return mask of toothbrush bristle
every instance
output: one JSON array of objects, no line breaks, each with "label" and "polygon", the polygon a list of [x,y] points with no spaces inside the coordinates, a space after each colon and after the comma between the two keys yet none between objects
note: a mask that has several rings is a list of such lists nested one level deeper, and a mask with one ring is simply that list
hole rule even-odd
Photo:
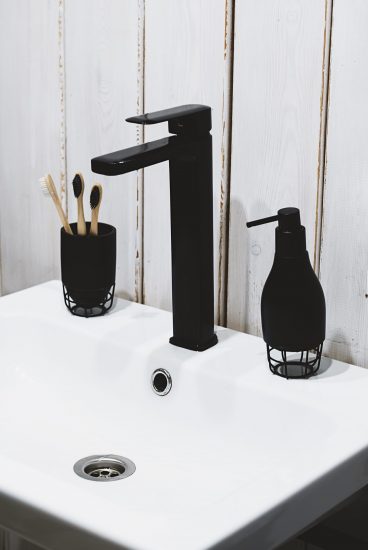
[{"label": "toothbrush bristle", "polygon": [[83,187],[81,176],[77,173],[74,178],[73,181],[73,187],[75,198],[78,198],[80,195],[82,191],[82,187]]},{"label": "toothbrush bristle", "polygon": [[91,209],[95,209],[98,205],[100,201],[100,188],[98,185],[94,185],[91,191],[90,198],[90,205]]},{"label": "toothbrush bristle", "polygon": [[49,188],[47,182],[47,178],[48,177],[44,176],[39,179],[39,183],[42,191],[45,196],[50,197],[50,193]]}]

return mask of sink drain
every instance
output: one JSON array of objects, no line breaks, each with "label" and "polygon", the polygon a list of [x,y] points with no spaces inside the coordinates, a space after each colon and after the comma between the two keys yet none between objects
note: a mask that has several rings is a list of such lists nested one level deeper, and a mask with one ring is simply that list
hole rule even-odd
[{"label": "sink drain", "polygon": [[136,468],[134,463],[130,460],[121,456],[109,454],[110,455],[94,455],[78,460],[74,466],[74,472],[80,477],[94,481],[113,481],[123,479],[133,474]]}]

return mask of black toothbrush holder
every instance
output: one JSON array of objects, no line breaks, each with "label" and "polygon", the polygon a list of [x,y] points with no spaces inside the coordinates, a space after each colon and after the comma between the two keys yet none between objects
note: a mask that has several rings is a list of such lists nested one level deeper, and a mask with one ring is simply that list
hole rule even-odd
[{"label": "black toothbrush holder", "polygon": [[77,235],[77,223],[70,224],[73,235],[68,234],[62,227],[61,232],[61,274],[65,305],[72,314],[83,317],[94,317],[103,315],[112,307],[114,295],[116,268],[116,228],[106,223],[98,223],[98,236],[89,235],[90,222],[86,222],[87,232],[86,236]]}]

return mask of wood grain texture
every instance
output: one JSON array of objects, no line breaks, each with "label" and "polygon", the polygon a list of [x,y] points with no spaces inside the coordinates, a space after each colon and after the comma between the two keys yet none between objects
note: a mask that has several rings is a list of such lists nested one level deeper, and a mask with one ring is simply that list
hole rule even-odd
[{"label": "wood grain texture", "polygon": [[106,177],[91,173],[89,161],[92,157],[134,145],[137,140],[136,127],[125,122],[124,118],[136,114],[138,109],[137,100],[140,85],[139,80],[138,3],[130,0],[80,0],[76,2],[67,2],[65,13],[65,60],[67,71],[66,92],[68,205],[69,217],[72,221],[76,215],[76,204],[71,184],[75,172],[80,170],[84,175],[86,184],[85,211],[87,221],[89,217],[89,193],[93,182],[103,183],[104,194],[100,212],[100,220],[110,223],[116,227],[118,232],[117,276],[117,295],[132,300],[140,300],[141,276],[141,219],[137,204],[140,200],[137,173],[114,177]]},{"label": "wood grain texture", "polygon": [[[228,84],[229,72],[227,67],[229,50],[229,26],[226,26],[228,6],[226,0],[146,0],[145,65],[145,111],[151,111],[187,103],[202,103],[212,106],[213,140],[214,207],[215,284],[216,302],[221,292],[218,285],[219,271],[223,273],[224,265],[220,263],[219,250],[225,247],[219,236],[224,229],[223,223],[226,180],[226,149],[228,128],[227,121]],[[146,303],[171,310],[171,283],[169,185],[168,162],[145,169],[144,202],[144,298]],[[167,135],[167,124],[146,128],[146,141]]]},{"label": "wood grain texture", "polygon": [[234,81],[230,215],[228,303],[228,327],[261,335],[260,310],[260,299],[263,286],[272,264],[274,251],[274,224],[246,230],[246,221],[276,213],[278,209],[287,206],[295,206],[301,209],[302,221],[307,231],[307,244],[312,260],[314,250],[316,207],[318,192],[318,171],[321,95],[323,88],[325,9],[325,0],[280,0],[273,2],[265,0],[243,0],[235,3]]},{"label": "wood grain texture", "polygon": [[2,76],[0,91],[0,186],[2,201],[0,224],[1,267],[3,293],[8,293],[57,277],[59,250],[58,242],[59,220],[52,201],[43,196],[37,179],[49,171],[54,175],[56,186],[60,185],[60,123],[61,111],[59,59],[60,52],[59,27],[59,3],[46,0],[38,0],[37,6],[30,0],[15,0],[0,3],[1,30],[0,35],[0,69]]},{"label": "wood grain texture", "polygon": [[366,58],[368,39],[366,27],[368,19],[368,3],[363,0],[342,1],[336,0],[334,4],[331,55],[329,110],[322,240],[321,247],[320,278],[326,294],[327,308],[327,339],[324,352],[341,360],[368,367],[368,283],[367,279],[368,269],[368,165],[367,144],[368,122],[368,69]]}]

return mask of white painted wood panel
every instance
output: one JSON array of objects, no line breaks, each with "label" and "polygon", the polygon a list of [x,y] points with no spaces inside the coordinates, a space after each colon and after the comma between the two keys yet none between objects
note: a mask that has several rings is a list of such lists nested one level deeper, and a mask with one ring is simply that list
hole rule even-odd
[{"label": "white painted wood panel", "polygon": [[0,89],[0,179],[1,201],[0,234],[2,289],[4,294],[54,278],[58,275],[58,260],[59,256],[58,237],[59,220],[51,200],[44,197],[37,180],[48,171],[54,174],[56,184],[60,186],[63,176],[63,166],[60,162],[60,138],[61,118],[60,89],[63,72],[59,67],[61,23],[59,19],[59,5],[58,1],[38,0],[36,9],[33,0],[15,0],[11,2],[0,2],[0,71],[2,78]]},{"label": "white painted wood panel", "polygon": [[101,182],[104,188],[102,205],[100,211],[100,220],[116,226],[118,243],[117,266],[117,295],[129,299],[140,300],[141,280],[141,224],[139,186],[137,173],[114,177],[106,177],[90,172],[90,158],[137,144],[136,127],[125,122],[124,118],[136,114],[141,84],[139,80],[141,47],[139,43],[139,3],[131,0],[80,0],[66,2],[65,23],[65,59],[67,70],[66,91],[68,206],[70,220],[75,220],[76,204],[71,183],[76,171],[80,170],[84,174],[86,185],[85,208],[86,219],[90,219],[89,194],[93,182]]},{"label": "white painted wood panel", "polygon": [[368,37],[367,31],[368,17],[368,3],[364,0],[335,0],[332,34],[331,65],[325,187],[320,273],[327,300],[327,339],[324,352],[338,359],[368,367],[368,192],[368,70],[367,59]]},{"label": "white painted wood panel", "polygon": [[319,173],[318,169],[324,60],[324,34],[326,23],[327,5],[324,0],[242,0],[235,3],[234,82],[230,216],[228,302],[227,326],[261,335],[260,310],[260,299],[263,286],[272,265],[274,250],[274,224],[267,225],[246,230],[246,221],[276,213],[278,209],[287,206],[295,206],[301,209],[302,221],[307,230],[307,245],[313,262]]},{"label": "white painted wood panel", "polygon": [[[224,218],[226,186],[227,135],[228,131],[229,51],[231,40],[229,4],[223,0],[146,0],[145,37],[145,111],[151,111],[187,103],[200,103],[212,106],[213,142],[214,209],[215,291],[217,303],[222,300],[223,288],[219,288],[219,280],[223,278],[224,266],[219,251],[223,254],[225,245],[220,236],[225,230]],[[169,207],[169,178],[168,163],[146,168],[144,178],[144,298],[146,303],[171,310],[170,220]],[[167,124],[146,127],[145,136],[146,141],[167,135]]]}]

